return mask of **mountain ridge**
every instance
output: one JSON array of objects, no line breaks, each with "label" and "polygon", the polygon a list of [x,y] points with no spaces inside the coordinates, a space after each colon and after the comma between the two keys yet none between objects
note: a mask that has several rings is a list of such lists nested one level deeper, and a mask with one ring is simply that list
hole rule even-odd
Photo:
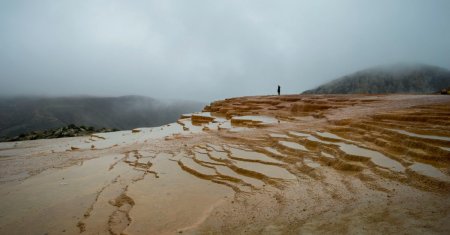
[{"label": "mountain ridge", "polygon": [[445,88],[450,87],[450,70],[440,67],[424,64],[407,64],[397,63],[399,64],[382,65],[364,69],[338,78],[317,87],[313,89],[304,91],[303,94],[379,94],[402,93],[423,94],[436,93]]}]

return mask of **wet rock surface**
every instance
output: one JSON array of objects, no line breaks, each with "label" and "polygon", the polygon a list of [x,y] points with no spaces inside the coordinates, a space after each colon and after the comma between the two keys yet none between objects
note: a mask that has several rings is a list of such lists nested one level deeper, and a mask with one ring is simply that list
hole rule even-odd
[{"label": "wet rock surface", "polygon": [[64,139],[0,143],[0,234],[58,234],[64,230],[66,234],[201,234],[205,233],[232,234],[377,233],[448,234],[450,214],[450,100],[447,96],[431,96],[293,95],[287,96],[244,97],[214,102],[205,108],[204,112],[182,115],[177,123],[153,128],[145,128]]}]

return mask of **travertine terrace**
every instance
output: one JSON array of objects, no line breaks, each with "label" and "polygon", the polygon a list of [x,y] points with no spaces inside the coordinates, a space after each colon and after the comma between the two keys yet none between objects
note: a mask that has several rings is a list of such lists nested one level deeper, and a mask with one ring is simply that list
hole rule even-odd
[{"label": "travertine terrace", "polygon": [[0,234],[287,234],[362,234],[366,233],[419,234],[450,234],[450,96],[421,95],[325,95],[290,95],[234,98],[215,102],[205,108],[203,112],[183,115],[178,122],[155,128],[145,128],[81,137],[8,143],[0,143]]}]

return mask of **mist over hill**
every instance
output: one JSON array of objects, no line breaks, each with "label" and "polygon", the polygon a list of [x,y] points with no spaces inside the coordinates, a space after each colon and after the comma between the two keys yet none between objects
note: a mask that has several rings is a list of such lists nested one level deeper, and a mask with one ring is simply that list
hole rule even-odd
[{"label": "mist over hill", "polygon": [[193,112],[201,110],[204,104],[198,102],[184,101],[178,101],[164,102],[152,98],[141,96],[124,96],[122,97],[59,97],[55,98],[33,97],[9,98],[0,98],[0,136],[12,137],[26,132],[50,129],[66,126],[70,124],[92,126],[98,128],[116,128],[121,130],[139,127],[150,127],[170,123],[175,121],[179,118],[180,114]]},{"label": "mist over hill", "polygon": [[314,89],[303,92],[303,94],[356,94],[354,93],[371,94],[402,93],[434,93],[438,92],[442,89],[450,86],[450,71],[446,69],[434,66],[421,64],[393,64],[395,65],[379,66],[363,70],[342,77],[322,85]]}]

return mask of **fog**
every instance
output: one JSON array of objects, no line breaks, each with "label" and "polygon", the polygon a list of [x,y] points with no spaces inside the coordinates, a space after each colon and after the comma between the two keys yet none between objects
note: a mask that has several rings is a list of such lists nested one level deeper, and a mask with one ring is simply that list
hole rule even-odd
[{"label": "fog", "polygon": [[340,1],[212,1],[208,0],[172,1],[103,1],[15,0],[11,1],[0,1],[0,94],[4,96],[15,95],[46,95],[50,96],[85,95],[106,96],[143,95],[161,99],[178,99],[208,101],[229,97],[251,95],[274,94],[279,83],[283,93],[299,93],[346,74],[371,66],[401,62],[417,62],[450,68],[450,1],[396,0],[374,1],[370,0]]}]

